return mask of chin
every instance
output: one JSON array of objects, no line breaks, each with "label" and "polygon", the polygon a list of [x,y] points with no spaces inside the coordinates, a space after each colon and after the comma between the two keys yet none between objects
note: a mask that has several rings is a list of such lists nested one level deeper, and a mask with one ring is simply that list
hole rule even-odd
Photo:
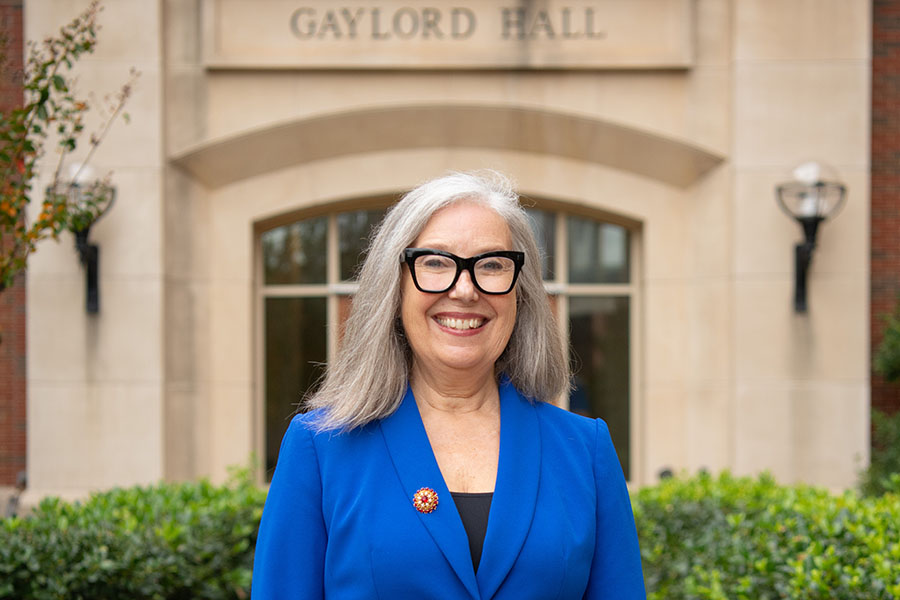
[{"label": "chin", "polygon": [[456,370],[477,370],[489,366],[491,370],[496,360],[489,358],[482,354],[476,356],[468,355],[464,353],[455,353],[451,351],[441,353],[441,361],[444,366]]},{"label": "chin", "polygon": [[445,367],[457,370],[473,370],[482,367],[485,363],[485,361],[477,359],[470,359],[451,357],[442,357],[442,363]]}]

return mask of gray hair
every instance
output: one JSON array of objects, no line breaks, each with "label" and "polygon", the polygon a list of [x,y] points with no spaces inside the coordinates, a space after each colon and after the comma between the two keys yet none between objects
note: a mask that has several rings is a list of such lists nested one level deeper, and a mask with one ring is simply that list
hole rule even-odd
[{"label": "gray hair", "polygon": [[411,351],[400,322],[401,286],[402,272],[400,258],[402,251],[413,243],[435,212],[458,201],[477,202],[497,212],[509,226],[514,250],[524,251],[526,259],[517,283],[517,317],[509,342],[495,365],[495,372],[506,374],[515,387],[527,397],[539,401],[552,401],[570,389],[570,370],[559,328],[554,318],[542,283],[540,254],[526,214],[510,181],[498,172],[485,171],[472,173],[452,173],[420,185],[408,193],[390,209],[373,236],[358,280],[359,284],[336,359],[328,367],[320,388],[306,400],[306,409],[322,408],[315,422],[320,430],[352,429],[392,414],[402,401],[406,391],[411,363]]}]

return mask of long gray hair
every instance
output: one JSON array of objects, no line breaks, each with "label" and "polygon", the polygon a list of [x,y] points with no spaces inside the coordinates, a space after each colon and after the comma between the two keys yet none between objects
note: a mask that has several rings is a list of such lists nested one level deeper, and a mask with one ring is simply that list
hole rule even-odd
[{"label": "long gray hair", "polygon": [[320,388],[305,401],[307,409],[321,408],[315,423],[320,430],[352,429],[389,415],[399,406],[406,391],[412,356],[399,319],[401,299],[401,254],[418,236],[436,211],[461,200],[483,204],[497,212],[506,221],[511,234],[513,249],[525,252],[525,263],[517,283],[517,319],[508,344],[495,365],[495,372],[507,375],[515,387],[526,396],[538,401],[551,401],[567,391],[570,385],[570,371],[559,328],[554,318],[542,283],[540,254],[526,214],[510,181],[499,173],[487,171],[471,173],[453,173],[427,182],[413,189],[391,208],[374,234],[358,278],[359,288],[353,298],[351,311],[336,360],[329,365]]}]

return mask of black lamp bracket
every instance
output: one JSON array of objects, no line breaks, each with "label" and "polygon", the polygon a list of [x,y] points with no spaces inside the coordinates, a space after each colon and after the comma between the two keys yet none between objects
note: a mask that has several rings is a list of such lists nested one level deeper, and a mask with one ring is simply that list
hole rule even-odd
[{"label": "black lamp bracket", "polygon": [[75,232],[75,244],[81,263],[85,268],[86,283],[85,288],[86,292],[85,303],[87,313],[92,314],[99,314],[99,246],[89,242],[89,238],[90,226],[80,230]]},{"label": "black lamp bracket", "polygon": [[816,243],[817,228],[825,218],[817,215],[808,217],[796,217],[804,232],[804,241],[795,245],[795,285],[794,304],[796,313],[807,313],[807,285],[808,273]]}]

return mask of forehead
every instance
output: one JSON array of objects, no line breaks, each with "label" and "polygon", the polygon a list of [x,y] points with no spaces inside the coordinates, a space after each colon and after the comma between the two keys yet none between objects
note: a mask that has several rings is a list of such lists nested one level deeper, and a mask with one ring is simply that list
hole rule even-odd
[{"label": "forehead", "polygon": [[452,246],[472,247],[479,250],[510,249],[511,237],[509,228],[503,217],[490,207],[475,202],[463,200],[442,208],[434,213],[416,239],[416,246],[436,247],[442,249]]}]

